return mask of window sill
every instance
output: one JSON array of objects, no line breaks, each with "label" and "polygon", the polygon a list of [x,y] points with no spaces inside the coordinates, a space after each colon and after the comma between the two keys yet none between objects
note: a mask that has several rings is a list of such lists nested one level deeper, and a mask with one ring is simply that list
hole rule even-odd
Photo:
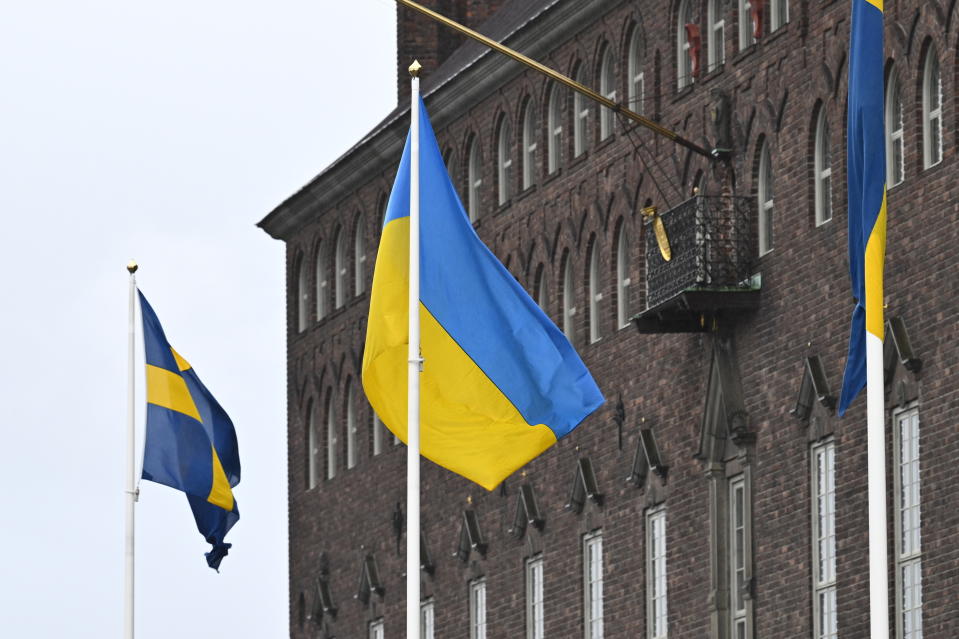
[{"label": "window sill", "polygon": [[791,21],[787,21],[776,29],[770,32],[767,37],[767,41],[772,42],[782,37],[784,33],[788,33],[790,29]]},{"label": "window sill", "polygon": [[747,59],[754,54],[758,47],[758,41],[743,49],[738,51],[733,58],[733,64],[736,65],[740,64],[743,60]]},{"label": "window sill", "polygon": [[496,216],[500,215],[506,212],[511,207],[513,199],[509,198],[497,206],[497,208],[493,211],[493,215]]},{"label": "window sill", "polygon": [[589,150],[584,150],[581,154],[573,159],[569,164],[570,172],[582,165],[586,162],[590,154]]},{"label": "window sill", "polygon": [[605,138],[597,142],[595,149],[598,151],[604,148],[613,144],[616,140],[617,134],[613,131]]},{"label": "window sill", "polygon": [[535,182],[515,196],[515,201],[518,203],[533,194],[537,191],[537,186]]},{"label": "window sill", "polygon": [[543,182],[544,187],[552,182],[557,180],[561,177],[563,173],[563,167],[558,167],[554,172],[547,175]]}]

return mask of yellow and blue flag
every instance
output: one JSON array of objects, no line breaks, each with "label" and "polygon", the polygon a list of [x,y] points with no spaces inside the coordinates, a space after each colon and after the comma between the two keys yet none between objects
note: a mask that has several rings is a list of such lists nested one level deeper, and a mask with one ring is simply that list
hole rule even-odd
[{"label": "yellow and blue flag", "polygon": [[[420,216],[421,275],[420,292],[421,350],[424,361],[421,377],[421,452],[426,458],[491,490],[513,472],[573,430],[604,401],[599,388],[568,340],[475,234],[447,172],[422,100],[420,100]],[[373,409],[396,436],[407,442],[407,411],[410,171],[411,152],[409,135],[389,201],[375,267],[362,371],[364,389]]]},{"label": "yellow and blue flag", "polygon": [[851,281],[856,304],[853,314],[848,354],[838,410],[840,417],[866,384],[866,332],[882,341],[884,332],[883,307],[883,270],[886,236],[885,141],[884,133],[883,66],[883,0],[853,0],[848,79],[848,126],[847,145],[848,167],[848,239]]},{"label": "yellow and blue flag", "polygon": [[147,408],[146,433],[142,478],[186,492],[199,531],[213,548],[206,556],[209,567],[216,569],[232,545],[224,541],[225,536],[240,517],[232,489],[240,482],[240,466],[236,434],[230,418],[203,384],[190,364],[171,347],[155,313],[142,293],[138,291],[144,330]]}]

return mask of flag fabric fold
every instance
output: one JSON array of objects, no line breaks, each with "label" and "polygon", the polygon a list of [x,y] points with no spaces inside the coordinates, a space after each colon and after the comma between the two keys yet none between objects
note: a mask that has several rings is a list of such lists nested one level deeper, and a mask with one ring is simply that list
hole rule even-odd
[{"label": "flag fabric fold", "polygon": [[236,434],[230,418],[200,380],[192,366],[171,347],[155,313],[143,294],[138,290],[144,331],[146,370],[147,417],[142,478],[172,487],[186,493],[199,531],[214,548],[205,556],[211,568],[216,569],[232,545],[224,541],[226,534],[239,519],[239,513],[232,489],[240,482],[240,466]]},{"label": "flag fabric fold", "polygon": [[885,144],[883,86],[883,0],[853,0],[848,79],[848,125],[847,146],[848,168],[848,227],[849,265],[853,293],[856,303],[852,316],[849,345],[838,411],[841,417],[866,383],[866,347],[867,333],[882,341],[884,333],[883,306],[883,269],[886,239]]},{"label": "flag fabric fold", "polygon": [[[421,351],[424,362],[421,377],[421,449],[423,456],[491,490],[506,477],[574,429],[604,401],[599,388],[568,340],[477,236],[451,182],[423,104],[420,99],[420,291]],[[364,389],[373,408],[390,430],[405,442],[407,438],[407,407],[410,167],[411,145],[408,137],[388,205],[375,267],[362,371]]]}]

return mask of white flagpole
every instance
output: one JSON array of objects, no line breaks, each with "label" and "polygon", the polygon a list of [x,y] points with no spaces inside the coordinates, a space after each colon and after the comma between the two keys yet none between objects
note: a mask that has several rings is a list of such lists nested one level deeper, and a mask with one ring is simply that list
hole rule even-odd
[{"label": "white flagpole", "polygon": [[883,344],[882,339],[866,330],[867,403],[867,458],[869,533],[870,639],[889,639],[889,614],[888,591],[886,485]]},{"label": "white flagpole", "polygon": [[125,559],[124,582],[124,639],[133,639],[134,635],[134,529],[135,517],[134,510],[136,498],[135,457],[135,394],[134,371],[135,327],[135,304],[136,288],[135,273],[139,267],[132,259],[127,266],[129,275],[128,364],[128,407],[127,416],[128,436],[126,462],[125,517]]},{"label": "white flagpole", "polygon": [[407,616],[406,621],[406,639],[420,639],[420,472],[420,374],[422,370],[422,360],[420,356],[420,318],[419,314],[420,280],[419,141],[419,71],[421,67],[417,60],[408,68],[412,77],[410,138],[411,142],[410,186],[409,314],[408,383],[407,500],[406,575]]}]

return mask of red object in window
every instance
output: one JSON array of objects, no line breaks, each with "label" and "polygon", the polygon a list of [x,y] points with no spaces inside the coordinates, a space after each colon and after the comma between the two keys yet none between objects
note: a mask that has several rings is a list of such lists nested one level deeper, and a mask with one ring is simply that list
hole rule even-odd
[{"label": "red object in window", "polygon": [[762,37],[764,10],[764,4],[763,0],[751,0],[750,10],[753,32],[753,38],[757,40]]},{"label": "red object in window", "polygon": [[696,78],[700,76],[701,44],[701,35],[699,26],[692,23],[686,23],[685,29],[689,45],[689,53],[691,61],[691,75]]}]

